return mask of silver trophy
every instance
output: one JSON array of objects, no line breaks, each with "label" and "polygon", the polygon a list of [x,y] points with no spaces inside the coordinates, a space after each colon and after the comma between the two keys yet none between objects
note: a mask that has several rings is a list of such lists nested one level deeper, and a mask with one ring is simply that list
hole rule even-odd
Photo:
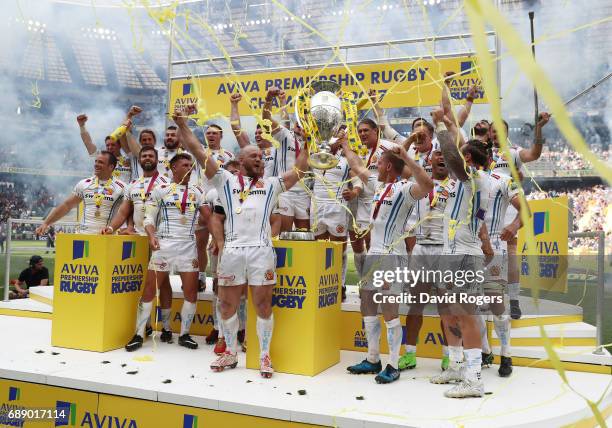
[{"label": "silver trophy", "polygon": [[[310,154],[309,163],[313,168],[320,169],[329,169],[334,167],[338,164],[338,160],[335,155],[331,153],[331,141],[334,137],[343,121],[343,112],[341,100],[336,94],[340,90],[340,85],[335,82],[323,80],[319,80],[311,83],[311,88],[315,92],[310,99],[310,105],[309,112],[317,126],[318,130],[318,135],[312,136],[317,147],[317,151]],[[296,116],[299,124],[303,129],[303,125],[300,122],[296,104]]]}]

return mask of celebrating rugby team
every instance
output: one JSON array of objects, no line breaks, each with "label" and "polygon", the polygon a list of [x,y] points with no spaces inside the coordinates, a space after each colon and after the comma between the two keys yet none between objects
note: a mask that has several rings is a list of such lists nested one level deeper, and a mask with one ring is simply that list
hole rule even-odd
[{"label": "celebrating rugby team", "polygon": [[[275,87],[268,91],[261,119],[252,138],[240,126],[239,103],[243,102],[240,93],[229,96],[231,128],[241,148],[237,155],[223,147],[223,128],[215,124],[209,125],[201,142],[189,126],[189,116],[195,112],[193,105],[175,111],[160,147],[152,130],[143,128],[136,139],[131,133],[133,120],[143,111],[135,105],[130,108],[121,128],[106,138],[104,151],[97,148],[86,128],[87,115],[77,116],[83,143],[94,160],[94,175],[79,182],[66,200],[51,212],[36,232],[40,234],[82,202],[81,233],[136,234],[148,237],[151,253],[144,290],[138,306],[134,336],[125,347],[127,351],[138,350],[153,332],[150,321],[154,297],[159,296],[161,341],[172,344],[170,272],[180,275],[183,297],[179,345],[193,350],[199,345],[188,333],[196,312],[197,294],[205,288],[207,266],[213,274],[213,307],[214,329],[206,339],[217,355],[210,368],[218,372],[238,366],[238,353],[245,350],[245,303],[248,285],[256,313],[261,375],[268,378],[274,373],[270,351],[274,325],[272,302],[276,266],[272,238],[284,231],[310,229],[317,239],[343,242],[342,297],[346,291],[347,243],[352,247],[355,267],[360,280],[359,295],[368,348],[365,360],[347,368],[350,374],[374,374],[376,383],[390,383],[399,379],[402,370],[417,368],[416,349],[425,303],[418,300],[409,305],[406,322],[405,354],[399,355],[403,338],[398,299],[387,298],[404,294],[444,296],[497,296],[484,307],[478,307],[473,299],[436,299],[446,345],[443,349],[440,374],[431,379],[431,383],[454,384],[444,395],[459,398],[484,396],[481,367],[493,364],[493,354],[488,342],[483,312],[490,313],[501,345],[499,376],[511,375],[510,318],[521,318],[516,260],[516,236],[521,223],[520,187],[511,177],[511,163],[500,146],[500,132],[508,136],[508,124],[480,120],[467,132],[463,130],[474,100],[475,88],[469,88],[465,104],[454,110],[447,86],[443,87],[440,103],[427,118],[414,119],[409,137],[404,137],[391,127],[373,89],[368,96],[374,114],[358,122],[357,135],[367,151],[364,157],[355,153],[342,126],[330,144],[338,165],[326,170],[312,169],[308,162],[310,148],[297,121],[286,114],[286,93]],[[397,268],[484,272],[484,281],[470,280],[459,285],[445,280],[410,284],[384,280],[382,285],[373,280],[375,270],[392,271]],[[551,116],[541,113],[532,145],[525,150],[508,144],[513,163],[521,175],[521,164],[539,159],[544,141],[541,132]],[[383,316],[390,351],[385,365],[380,358],[381,323],[379,309]],[[278,123],[272,114],[272,104],[280,106],[281,115]],[[454,73],[448,72],[447,85]]]}]

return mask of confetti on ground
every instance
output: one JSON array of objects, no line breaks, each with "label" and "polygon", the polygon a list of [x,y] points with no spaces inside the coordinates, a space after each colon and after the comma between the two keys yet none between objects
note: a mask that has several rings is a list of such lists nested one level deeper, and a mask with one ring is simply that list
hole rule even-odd
[{"label": "confetti on ground", "polygon": [[147,356],[135,357],[134,358],[135,361],[145,362],[149,362],[154,361],[154,360],[152,356],[145,355]]}]

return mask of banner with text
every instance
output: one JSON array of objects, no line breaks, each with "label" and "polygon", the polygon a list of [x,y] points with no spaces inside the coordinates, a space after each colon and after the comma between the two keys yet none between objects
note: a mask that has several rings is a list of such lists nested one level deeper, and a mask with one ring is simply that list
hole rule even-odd
[{"label": "banner with text", "polygon": [[[209,115],[217,113],[229,115],[230,107],[229,98],[230,94],[240,91],[245,97],[239,106],[241,115],[259,114],[264,104],[267,91],[272,87],[278,87],[286,92],[288,104],[292,101],[298,90],[306,86],[314,78],[338,82],[344,91],[352,91],[357,98],[362,98],[363,90],[376,89],[382,96],[382,108],[429,106],[437,105],[440,100],[441,86],[445,72],[450,71],[459,74],[450,81],[451,96],[458,101],[464,100],[470,86],[476,85],[477,89],[475,97],[475,103],[487,103],[487,98],[478,73],[475,57],[464,56],[454,58],[428,59],[357,65],[350,65],[351,73],[343,66],[326,67],[322,72],[320,68],[255,73],[251,74],[207,76],[172,80],[169,104],[172,112],[178,107],[189,104],[198,104],[201,98]],[[365,108],[370,108],[368,103]]]}]

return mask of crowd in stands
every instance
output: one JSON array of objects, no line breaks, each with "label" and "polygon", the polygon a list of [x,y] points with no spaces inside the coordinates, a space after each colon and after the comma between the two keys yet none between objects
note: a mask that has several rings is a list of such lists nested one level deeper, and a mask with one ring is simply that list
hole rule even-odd
[{"label": "crowd in stands", "polygon": [[[567,195],[573,203],[573,232],[599,231],[603,230],[606,234],[606,253],[610,253],[612,242],[612,198],[608,187],[602,185],[598,185],[588,188],[584,188],[568,191],[551,191],[547,192],[539,191],[533,192],[528,195],[528,199],[543,199],[547,197],[554,197]],[[593,238],[573,238],[570,242],[570,249],[580,252],[597,250],[597,240]]]},{"label": "crowd in stands", "polygon": [[[555,150],[544,150],[539,160],[528,166],[531,169],[538,169],[547,168],[553,172],[553,176],[558,170],[566,171],[570,170],[577,171],[591,170],[592,166],[590,162],[584,159],[584,156],[566,145]],[[610,150],[603,150],[598,146],[592,146],[591,151],[598,159],[604,162],[610,162]]]}]

